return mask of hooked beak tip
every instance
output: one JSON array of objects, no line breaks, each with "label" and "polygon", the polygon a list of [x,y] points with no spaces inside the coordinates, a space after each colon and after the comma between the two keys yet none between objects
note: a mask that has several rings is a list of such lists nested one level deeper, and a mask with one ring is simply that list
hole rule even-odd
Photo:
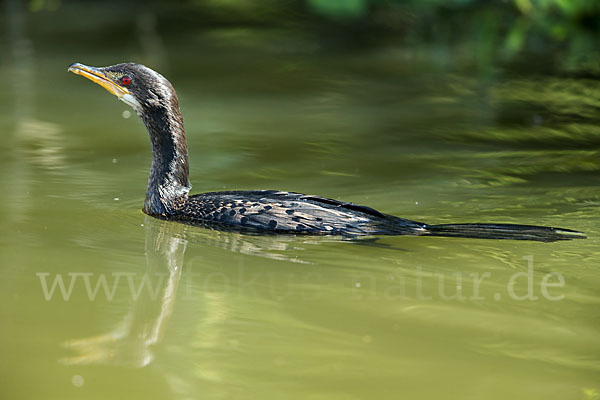
[{"label": "hooked beak tip", "polygon": [[129,94],[129,90],[121,86],[114,81],[101,69],[84,65],[79,63],[73,63],[68,67],[68,71],[86,78],[103,87],[112,94],[120,98],[125,95]]}]

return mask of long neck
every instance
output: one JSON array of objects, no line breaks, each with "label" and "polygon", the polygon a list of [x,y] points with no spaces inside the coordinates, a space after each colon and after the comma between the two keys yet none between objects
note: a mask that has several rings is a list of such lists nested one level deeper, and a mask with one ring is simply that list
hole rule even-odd
[{"label": "long neck", "polygon": [[183,122],[176,99],[173,104],[166,107],[157,107],[141,116],[149,133],[152,144],[153,152],[152,165],[147,188],[144,210],[147,214],[167,216],[177,210],[187,198],[187,194],[191,187],[188,178],[189,174],[188,153]]}]

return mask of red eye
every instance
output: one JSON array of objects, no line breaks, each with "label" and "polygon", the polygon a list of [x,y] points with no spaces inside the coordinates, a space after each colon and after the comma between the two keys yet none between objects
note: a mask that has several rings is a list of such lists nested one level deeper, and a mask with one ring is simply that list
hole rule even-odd
[{"label": "red eye", "polygon": [[128,76],[123,76],[121,80],[124,85],[129,85],[131,82],[131,78]]}]

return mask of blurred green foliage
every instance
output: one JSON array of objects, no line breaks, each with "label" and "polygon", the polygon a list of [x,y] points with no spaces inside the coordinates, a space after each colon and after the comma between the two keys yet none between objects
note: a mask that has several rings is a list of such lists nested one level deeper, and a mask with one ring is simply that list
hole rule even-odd
[{"label": "blurred green foliage", "polygon": [[[255,30],[267,27],[281,28],[305,35],[312,35],[313,39],[329,49],[333,48],[416,45],[451,46],[465,46],[472,54],[466,59],[481,70],[490,72],[497,63],[518,63],[522,53],[539,53],[542,57],[541,63],[558,64],[564,70],[597,74],[600,67],[600,0],[512,0],[500,1],[478,0],[259,0],[139,0],[125,3],[113,1],[104,2],[107,8],[117,10],[122,14],[154,11],[169,27],[188,24],[206,28],[218,26],[237,27],[249,27]],[[29,0],[30,12],[51,11],[77,2],[56,0]]]}]

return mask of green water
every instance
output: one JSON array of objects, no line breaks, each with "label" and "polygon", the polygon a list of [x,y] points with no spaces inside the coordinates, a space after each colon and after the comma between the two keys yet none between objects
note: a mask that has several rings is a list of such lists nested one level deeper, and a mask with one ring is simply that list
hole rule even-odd
[{"label": "green water", "polygon": [[[600,399],[599,240],[599,125],[600,83],[590,78],[561,74],[510,73],[499,68],[485,76],[439,63],[437,49],[381,49],[337,54],[290,53],[249,43],[229,48],[225,32],[164,42],[163,71],[178,90],[188,135],[193,193],[226,189],[281,189],[316,194],[371,206],[387,213],[428,222],[501,222],[550,225],[584,231],[589,239],[556,243],[405,237],[350,242],[339,238],[251,236],[219,232],[151,219],[141,212],[150,160],[150,146],[144,127],[135,115],[125,119],[127,106],[90,82],[65,72],[71,62],[102,65],[131,59],[129,49],[52,48],[36,58],[21,55],[0,63],[1,76],[8,77],[0,92],[2,147],[0,151],[0,278],[0,399],[406,399]],[[193,46],[198,56],[183,51]]]}]

